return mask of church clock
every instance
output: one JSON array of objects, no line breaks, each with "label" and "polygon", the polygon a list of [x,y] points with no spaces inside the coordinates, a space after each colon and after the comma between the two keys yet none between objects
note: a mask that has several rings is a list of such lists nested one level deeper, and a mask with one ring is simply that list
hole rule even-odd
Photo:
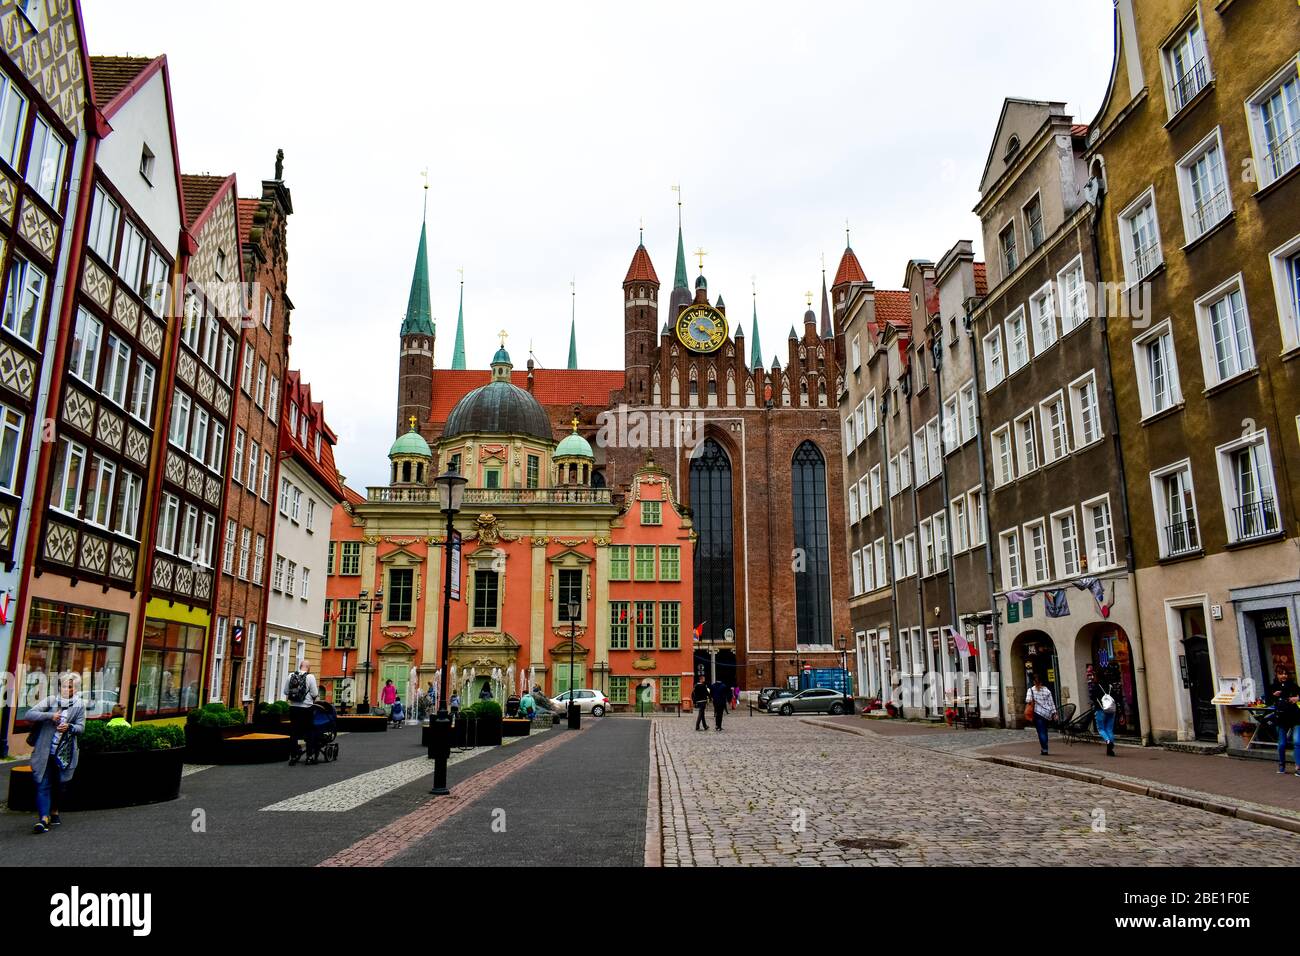
[{"label": "church clock", "polygon": [[718,350],[728,335],[727,321],[722,313],[710,306],[701,304],[688,307],[679,314],[676,325],[676,335],[684,347],[696,353],[708,353]]}]

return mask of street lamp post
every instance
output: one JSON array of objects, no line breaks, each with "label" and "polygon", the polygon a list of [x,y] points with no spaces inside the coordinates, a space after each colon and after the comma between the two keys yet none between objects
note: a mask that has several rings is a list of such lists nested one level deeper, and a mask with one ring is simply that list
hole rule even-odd
[{"label": "street lamp post", "polygon": [[358,593],[362,603],[361,612],[366,614],[367,620],[367,631],[365,669],[365,682],[363,708],[365,714],[370,714],[370,704],[369,691],[371,683],[371,639],[373,627],[372,616],[382,611],[382,604],[383,590],[379,586],[371,600],[368,589],[363,589]]},{"label": "street lamp post", "polygon": [[570,686],[568,690],[569,696],[567,716],[569,729],[574,730],[580,729],[581,721],[580,709],[577,701],[573,678],[575,663],[576,637],[576,619],[581,610],[581,606],[577,600],[569,600],[566,608],[569,616],[571,633],[569,682]]},{"label": "street lamp post", "polygon": [[452,578],[452,566],[454,518],[460,508],[467,479],[459,474],[453,462],[446,472],[435,479],[439,497],[440,509],[447,519],[444,553],[444,593],[441,642],[439,707],[436,717],[431,723],[429,755],[435,761],[433,795],[448,795],[450,791],[447,785],[447,763],[450,753],[451,723],[447,708],[449,673],[449,618]]}]

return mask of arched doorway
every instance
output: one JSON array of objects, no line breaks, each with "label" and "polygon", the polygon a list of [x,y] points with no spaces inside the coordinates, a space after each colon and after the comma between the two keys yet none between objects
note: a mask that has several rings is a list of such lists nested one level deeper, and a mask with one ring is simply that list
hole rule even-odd
[{"label": "arched doorway", "polygon": [[1018,635],[1013,642],[1011,657],[1013,670],[1014,706],[1008,708],[1013,715],[1022,714],[1024,700],[1035,675],[1041,676],[1044,683],[1051,691],[1059,707],[1061,699],[1061,677],[1056,649],[1050,637],[1043,631],[1033,630]]},{"label": "arched doorway", "polygon": [[[1077,636],[1076,661],[1088,661],[1094,674],[1109,684],[1118,686],[1115,732],[1120,735],[1140,737],[1140,716],[1138,708],[1137,687],[1130,642],[1124,630],[1116,624],[1105,622],[1093,622],[1083,627]],[[1080,709],[1091,705],[1087,676],[1085,672],[1080,695]]]}]

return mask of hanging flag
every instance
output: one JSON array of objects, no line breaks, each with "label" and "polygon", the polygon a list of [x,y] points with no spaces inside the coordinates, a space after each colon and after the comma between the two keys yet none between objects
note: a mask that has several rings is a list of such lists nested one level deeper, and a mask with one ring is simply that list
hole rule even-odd
[{"label": "hanging flag", "polygon": [[966,637],[961,631],[952,626],[947,626],[949,631],[957,648],[961,655],[965,657],[974,656],[972,652],[971,646]]},{"label": "hanging flag", "polygon": [[8,624],[9,619],[9,611],[11,599],[10,591],[6,591],[0,598],[0,625]]},{"label": "hanging flag", "polygon": [[1063,588],[1044,592],[1046,613],[1049,618],[1067,617],[1070,613],[1067,597],[1067,592]]},{"label": "hanging flag", "polygon": [[694,628],[694,640],[698,642],[702,638],[705,621],[703,621]]}]

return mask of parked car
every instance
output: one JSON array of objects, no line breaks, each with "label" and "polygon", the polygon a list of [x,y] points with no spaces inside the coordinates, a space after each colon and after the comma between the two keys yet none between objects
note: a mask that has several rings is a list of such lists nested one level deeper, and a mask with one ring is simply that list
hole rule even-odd
[{"label": "parked car", "polygon": [[767,710],[770,704],[776,699],[794,696],[795,692],[786,688],[774,687],[765,687],[759,690],[757,702],[758,707],[763,710]]},{"label": "parked car", "polygon": [[[603,692],[591,689],[577,689],[573,691],[580,713],[588,713],[599,718],[607,712],[609,705],[609,700]],[[567,691],[556,696],[554,700],[560,707],[567,711],[571,692]]]},{"label": "parked car", "polygon": [[838,691],[828,688],[811,688],[790,696],[772,700],[768,707],[769,712],[786,716],[796,713],[828,713],[834,715],[843,714],[846,709],[843,695]]}]

